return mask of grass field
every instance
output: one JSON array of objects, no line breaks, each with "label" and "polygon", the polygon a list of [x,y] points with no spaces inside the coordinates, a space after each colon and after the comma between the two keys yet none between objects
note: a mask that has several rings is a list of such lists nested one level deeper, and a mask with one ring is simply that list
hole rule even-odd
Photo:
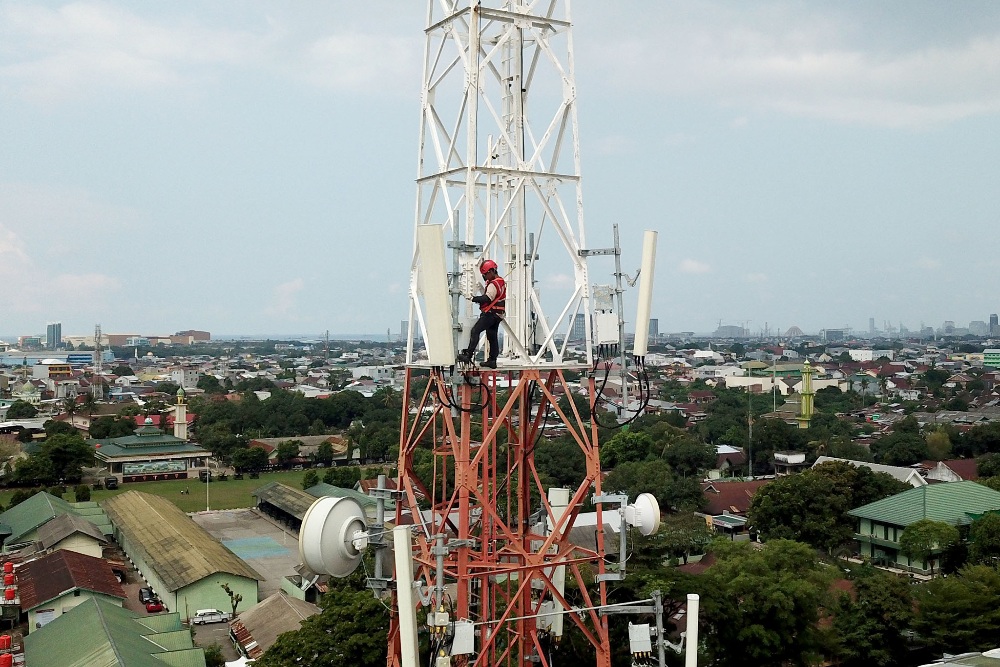
[{"label": "grass field", "polygon": [[[154,482],[142,482],[123,484],[116,490],[93,490],[91,500],[99,501],[129,490],[137,490],[169,499],[185,512],[203,511],[208,507],[213,510],[253,507],[256,503],[250,493],[256,489],[270,482],[280,482],[298,489],[302,489],[303,470],[260,473],[260,479],[234,480],[230,477],[227,481],[213,481],[207,485],[196,478],[191,479]],[[5,509],[8,505],[15,489],[4,489],[0,494],[0,501]],[[73,487],[68,486],[64,499],[71,502],[75,499],[72,491]],[[208,493],[208,499],[206,504],[206,486]]]}]

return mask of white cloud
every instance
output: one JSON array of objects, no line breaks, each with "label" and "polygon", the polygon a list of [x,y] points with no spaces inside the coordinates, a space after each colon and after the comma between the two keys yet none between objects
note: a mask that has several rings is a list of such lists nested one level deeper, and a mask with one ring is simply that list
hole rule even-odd
[{"label": "white cloud", "polygon": [[711,267],[709,264],[696,260],[688,258],[683,260],[678,264],[677,269],[680,273],[695,274],[703,274],[711,272]]},{"label": "white cloud", "polygon": [[38,103],[51,103],[101,93],[108,89],[138,90],[175,86],[193,75],[193,68],[206,65],[235,64],[259,57],[262,38],[248,33],[205,28],[192,21],[178,21],[171,24],[159,24],[126,10],[99,2],[75,2],[53,9],[35,6],[7,3],[0,7],[0,37],[7,45],[0,49],[0,82],[6,82],[21,96]]},{"label": "white cloud", "polygon": [[416,91],[420,75],[419,62],[420,46],[417,40],[389,35],[353,31],[325,36],[309,44],[302,54],[297,68],[303,79],[313,85],[326,88],[356,90],[372,90],[386,92],[402,89]]},{"label": "white cloud", "polygon": [[61,188],[25,183],[0,183],[0,282],[3,286],[7,315],[48,313],[50,317],[81,312],[90,313],[111,303],[122,291],[122,282],[104,268],[110,264],[101,259],[109,234],[120,233],[127,227],[137,228],[143,217],[130,208],[108,205],[81,188]]},{"label": "white cloud", "polygon": [[941,261],[936,259],[925,257],[917,259],[915,263],[916,267],[925,270],[936,270],[942,267]]},{"label": "white cloud", "polygon": [[618,134],[604,136],[595,143],[595,149],[598,154],[605,155],[625,155],[634,152],[636,145],[633,138]]},{"label": "white cloud", "polygon": [[258,76],[270,74],[323,88],[376,91],[393,96],[401,89],[414,90],[419,76],[419,40],[364,30],[345,30],[318,36],[308,35],[316,26],[295,26],[273,17],[257,30],[218,28],[184,15],[150,17],[130,4],[127,9],[102,2],[72,2],[55,9],[12,3],[0,3],[0,86],[27,100],[44,106],[103,94],[110,90],[141,91],[175,90],[215,82],[243,70]]},{"label": "white cloud", "polygon": [[790,3],[773,2],[729,5],[680,3],[651,24],[657,28],[623,34],[602,53],[611,54],[607,66],[614,84],[668,95],[703,99],[720,106],[888,127],[920,127],[1000,111],[1000,32],[986,20],[979,26],[965,27],[965,34],[930,37],[921,25],[918,38],[909,32],[906,22],[867,16],[865,9]]},{"label": "white cloud", "polygon": [[98,272],[75,272],[69,263],[50,262],[34,258],[27,244],[12,230],[0,222],[0,282],[3,286],[3,298],[7,317],[12,317],[21,314],[36,316],[45,313],[87,312],[105,306],[110,302],[112,296],[121,289],[121,281],[110,275]]},{"label": "white cloud", "polygon": [[560,289],[573,288],[575,285],[575,280],[572,275],[560,273],[558,274],[551,274],[545,278],[545,287],[552,289]]},{"label": "white cloud", "polygon": [[271,296],[269,305],[263,310],[264,314],[269,316],[296,319],[294,316],[297,309],[297,295],[304,289],[305,284],[302,278],[296,278],[275,286],[271,291]]}]

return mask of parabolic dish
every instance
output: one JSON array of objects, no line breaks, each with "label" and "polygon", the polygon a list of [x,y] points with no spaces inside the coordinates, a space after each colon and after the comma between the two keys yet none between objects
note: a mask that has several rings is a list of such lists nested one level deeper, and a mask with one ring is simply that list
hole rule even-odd
[{"label": "parabolic dish", "polygon": [[299,552],[301,560],[309,569],[318,574],[326,574],[336,577],[345,577],[353,572],[361,561],[362,553],[353,544],[355,534],[366,530],[364,511],[358,502],[351,498],[322,497],[315,501],[306,512],[301,525],[299,537]]},{"label": "parabolic dish", "polygon": [[628,522],[635,527],[643,536],[648,536],[654,533],[658,530],[660,523],[660,510],[656,499],[651,493],[642,493],[635,500],[626,510],[632,510],[632,520]]}]

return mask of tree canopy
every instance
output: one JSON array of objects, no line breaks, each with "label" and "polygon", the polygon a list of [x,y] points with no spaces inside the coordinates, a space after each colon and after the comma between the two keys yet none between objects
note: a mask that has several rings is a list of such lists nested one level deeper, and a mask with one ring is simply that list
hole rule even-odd
[{"label": "tree canopy", "polygon": [[846,513],[850,510],[909,489],[909,486],[883,473],[876,473],[864,466],[856,466],[843,462],[831,461],[807,470],[799,474],[778,478],[758,490],[752,500],[747,514],[749,524],[766,539],[780,538],[797,540],[829,552],[852,539],[857,521]]},{"label": "tree canopy", "polygon": [[384,667],[386,663],[389,621],[390,615],[383,602],[375,598],[355,576],[341,582],[324,595],[320,603],[322,612],[303,621],[299,630],[282,634],[255,664],[259,667],[299,667],[305,664],[315,667],[341,667],[348,664],[357,667]]},{"label": "tree canopy", "polygon": [[917,617],[914,622],[914,628],[933,650],[957,653],[986,650],[1000,646],[1000,573],[994,568],[981,565],[964,567],[956,575],[935,578],[916,588],[914,593],[918,608]]},{"label": "tree canopy", "polygon": [[746,542],[715,541],[712,548],[718,560],[702,577],[707,585],[702,604],[706,642],[714,662],[724,667],[750,664],[763,667],[779,667],[811,664],[824,645],[819,624],[821,609],[828,606],[833,570],[818,563],[814,551],[804,544],[780,539],[769,542],[761,550]]},{"label": "tree canopy", "polygon": [[29,402],[18,399],[13,402],[9,407],[6,414],[6,418],[11,420],[18,419],[29,419],[35,417],[38,412],[37,408]]},{"label": "tree canopy", "polygon": [[893,667],[906,664],[907,650],[907,633],[914,620],[913,603],[910,584],[904,579],[884,572],[869,565],[865,565],[854,571],[851,580],[854,595],[842,592],[836,605],[833,626],[837,640],[837,654],[843,667]]},{"label": "tree canopy", "polygon": [[933,573],[935,562],[935,555],[945,552],[959,540],[959,533],[956,527],[944,522],[927,519],[922,519],[907,526],[899,539],[900,551],[910,559],[928,562]]}]

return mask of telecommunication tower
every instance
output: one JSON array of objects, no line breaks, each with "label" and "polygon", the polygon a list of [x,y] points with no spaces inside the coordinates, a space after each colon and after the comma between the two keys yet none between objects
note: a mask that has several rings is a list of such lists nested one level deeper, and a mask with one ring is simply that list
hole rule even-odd
[{"label": "telecommunication tower", "polygon": [[95,327],[94,341],[95,355],[95,367],[94,380],[91,385],[91,391],[95,400],[103,400],[103,361],[101,348],[102,336],[101,325],[97,324]]},{"label": "telecommunication tower", "polygon": [[[388,654],[388,667],[416,665],[416,604],[428,610],[433,665],[481,667],[551,665],[549,649],[570,625],[592,646],[597,667],[611,666],[605,587],[624,573],[607,567],[604,524],[627,520],[647,533],[658,525],[659,513],[652,499],[625,508],[624,496],[602,495],[597,423],[571,399],[575,392],[568,378],[579,376],[589,402],[595,399],[595,339],[588,256],[616,254],[618,249],[590,250],[585,244],[571,18],[568,1],[429,0],[426,14],[414,247],[409,286],[409,307],[395,517],[380,517],[369,528],[354,502],[329,498],[316,501],[303,520],[299,550],[310,569],[340,576],[353,570],[367,546],[385,547],[383,518],[394,522],[395,574],[390,576],[384,550],[368,585],[393,592]],[[495,370],[457,361],[456,350],[465,347],[479,312],[470,298],[483,287],[478,267],[485,258],[495,260],[507,285],[502,351]],[[535,450],[546,445],[543,432],[557,428],[570,435],[583,454],[587,473],[567,489],[546,489],[534,464]],[[597,506],[587,541],[569,539],[585,500]],[[649,295],[640,304],[635,352],[645,356]],[[571,330],[581,316],[585,333],[582,349],[570,350]],[[652,255],[642,270],[651,290]],[[614,315],[612,337],[619,341],[620,314]]]},{"label": "telecommunication tower", "polygon": [[[590,292],[585,245],[571,19],[568,2],[528,3],[430,0],[426,20],[416,211],[416,244],[411,272],[407,368],[399,462],[398,523],[415,522],[414,580],[430,593],[426,604],[436,625],[442,613],[475,624],[477,640],[469,654],[450,651],[452,664],[495,665],[548,664],[548,645],[561,637],[564,624],[573,623],[594,648],[597,666],[610,665],[607,619],[595,609],[607,603],[604,532],[596,530],[596,544],[584,549],[569,542],[570,530],[584,501],[602,492],[596,426],[569,401],[560,408],[558,396],[572,396],[564,371],[588,371],[592,358]],[[455,365],[455,349],[465,346],[479,310],[469,299],[480,287],[478,264],[487,258],[496,261],[507,284],[503,347],[497,372]],[[570,432],[585,456],[587,475],[561,498],[549,500],[533,462],[546,422]],[[406,612],[396,595],[398,611],[390,628],[389,665],[403,667],[410,642],[399,626]],[[578,313],[585,320],[584,358],[570,360],[566,352],[571,329]],[[552,289],[543,303],[540,286],[560,276],[568,284],[562,292]],[[431,454],[434,474],[418,474],[418,460]],[[425,342],[427,359],[416,357],[413,343],[418,334]],[[410,402],[418,374],[429,378],[418,398]],[[589,611],[565,614],[574,605]],[[397,571],[397,590],[406,584]]]}]

